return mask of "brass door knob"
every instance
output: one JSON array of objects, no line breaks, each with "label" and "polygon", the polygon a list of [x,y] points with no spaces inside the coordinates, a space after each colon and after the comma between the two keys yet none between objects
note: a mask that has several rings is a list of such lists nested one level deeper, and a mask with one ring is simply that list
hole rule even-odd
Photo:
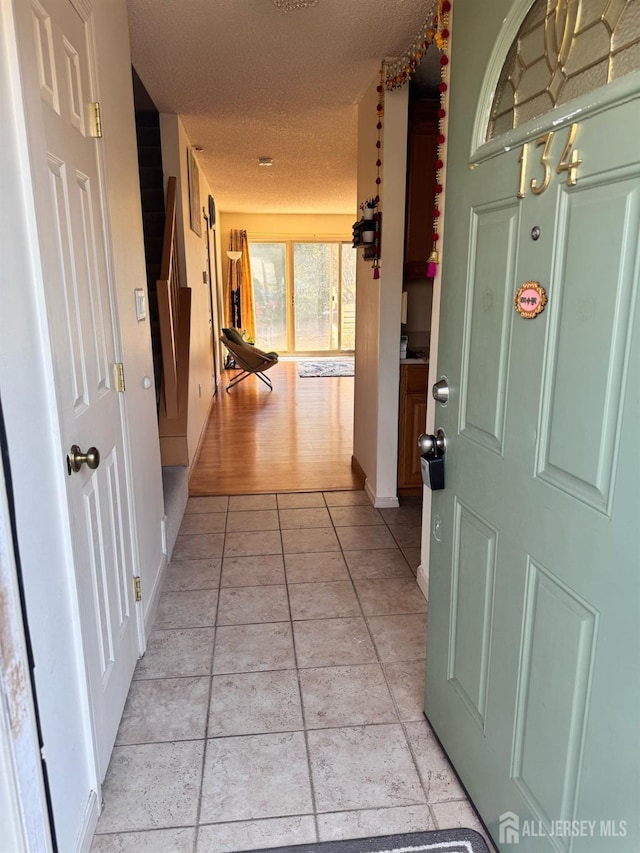
[{"label": "brass door knob", "polygon": [[100,453],[96,447],[90,447],[84,454],[78,445],[72,445],[67,456],[67,464],[69,476],[73,472],[79,472],[83,464],[87,464],[90,469],[96,469],[100,463]]}]

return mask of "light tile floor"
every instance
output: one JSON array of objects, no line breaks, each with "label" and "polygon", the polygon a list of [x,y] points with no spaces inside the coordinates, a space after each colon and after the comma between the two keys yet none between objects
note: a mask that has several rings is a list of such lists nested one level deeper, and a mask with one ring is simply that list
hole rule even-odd
[{"label": "light tile floor", "polygon": [[307,493],[191,498],[178,536],[146,654],[138,663],[103,789],[104,807],[92,848],[93,853],[212,853],[458,826],[481,827],[423,715],[426,603],[414,579],[420,549],[420,507],[412,504],[382,511],[371,508],[364,492]]}]

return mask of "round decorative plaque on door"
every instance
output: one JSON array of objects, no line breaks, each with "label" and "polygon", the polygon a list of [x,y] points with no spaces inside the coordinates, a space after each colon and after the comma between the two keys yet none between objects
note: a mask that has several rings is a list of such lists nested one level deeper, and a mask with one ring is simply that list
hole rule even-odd
[{"label": "round decorative plaque on door", "polygon": [[537,281],[527,281],[518,290],[514,298],[514,304],[517,311],[524,319],[533,319],[543,311],[548,301],[545,289]]}]

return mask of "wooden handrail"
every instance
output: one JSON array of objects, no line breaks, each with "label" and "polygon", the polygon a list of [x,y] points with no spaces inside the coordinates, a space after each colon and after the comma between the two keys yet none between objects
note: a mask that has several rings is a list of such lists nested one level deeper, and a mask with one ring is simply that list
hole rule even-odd
[{"label": "wooden handrail", "polygon": [[180,285],[177,249],[176,214],[176,194],[177,182],[175,177],[169,177],[167,187],[166,214],[160,275],[157,281],[157,293],[163,368],[162,386],[167,418],[177,419],[179,403],[178,372],[178,332],[180,324]]}]

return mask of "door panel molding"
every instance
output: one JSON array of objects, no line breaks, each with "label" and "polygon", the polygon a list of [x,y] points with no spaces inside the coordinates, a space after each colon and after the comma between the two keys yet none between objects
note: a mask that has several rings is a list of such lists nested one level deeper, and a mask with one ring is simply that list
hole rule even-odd
[{"label": "door panel molding", "polygon": [[[463,357],[460,381],[460,433],[498,455],[503,456],[508,374],[508,360],[513,316],[512,305],[512,294],[518,248],[519,210],[517,201],[513,199],[473,207],[471,215],[469,259],[463,337]],[[495,288],[487,287],[481,293],[476,282],[495,282]],[[485,246],[489,248],[488,252],[482,251]]]},{"label": "door panel molding", "polygon": [[86,289],[90,299],[89,315],[92,321],[87,331],[91,338],[92,352],[94,362],[92,376],[98,396],[111,391],[112,381],[108,348],[105,332],[107,325],[105,314],[109,315],[103,304],[103,297],[107,284],[105,280],[101,280],[97,249],[100,245],[100,236],[96,231],[93,211],[95,207],[91,179],[77,170],[76,175],[79,204],[82,222],[79,234],[83,241],[82,272],[86,279]]},{"label": "door panel molding", "polygon": [[41,99],[59,114],[60,111],[57,77],[55,66],[50,16],[37,0],[33,0],[31,9],[37,61],[37,69]]},{"label": "door panel molding", "polygon": [[[551,821],[574,819],[579,795],[581,766],[596,652],[599,612],[529,554],[527,560],[524,615],[514,728],[511,776],[536,818],[549,827]],[[572,838],[568,836],[554,839],[558,850],[567,851]],[[557,688],[552,692],[548,690],[550,679]]]},{"label": "door panel molding", "polygon": [[[639,258],[634,236],[640,231],[640,203],[639,170],[635,168],[584,179],[578,187],[560,190],[560,212],[554,245],[555,263],[550,287],[552,320],[546,348],[536,472],[537,477],[609,517],[611,513],[622,413],[632,319],[631,307],[637,285]],[[603,252],[601,242],[595,239],[585,241],[584,236],[601,222],[607,222],[607,252]],[[580,376],[570,368],[576,359],[585,366]],[[602,352],[608,353],[608,359],[601,359]],[[584,430],[584,421],[592,426]]]},{"label": "door panel molding", "polygon": [[490,648],[491,644],[498,532],[495,528],[456,497],[454,512],[453,550],[450,607],[451,611],[449,633],[447,678],[456,690],[472,716],[484,733],[485,729],[489,676]]}]

